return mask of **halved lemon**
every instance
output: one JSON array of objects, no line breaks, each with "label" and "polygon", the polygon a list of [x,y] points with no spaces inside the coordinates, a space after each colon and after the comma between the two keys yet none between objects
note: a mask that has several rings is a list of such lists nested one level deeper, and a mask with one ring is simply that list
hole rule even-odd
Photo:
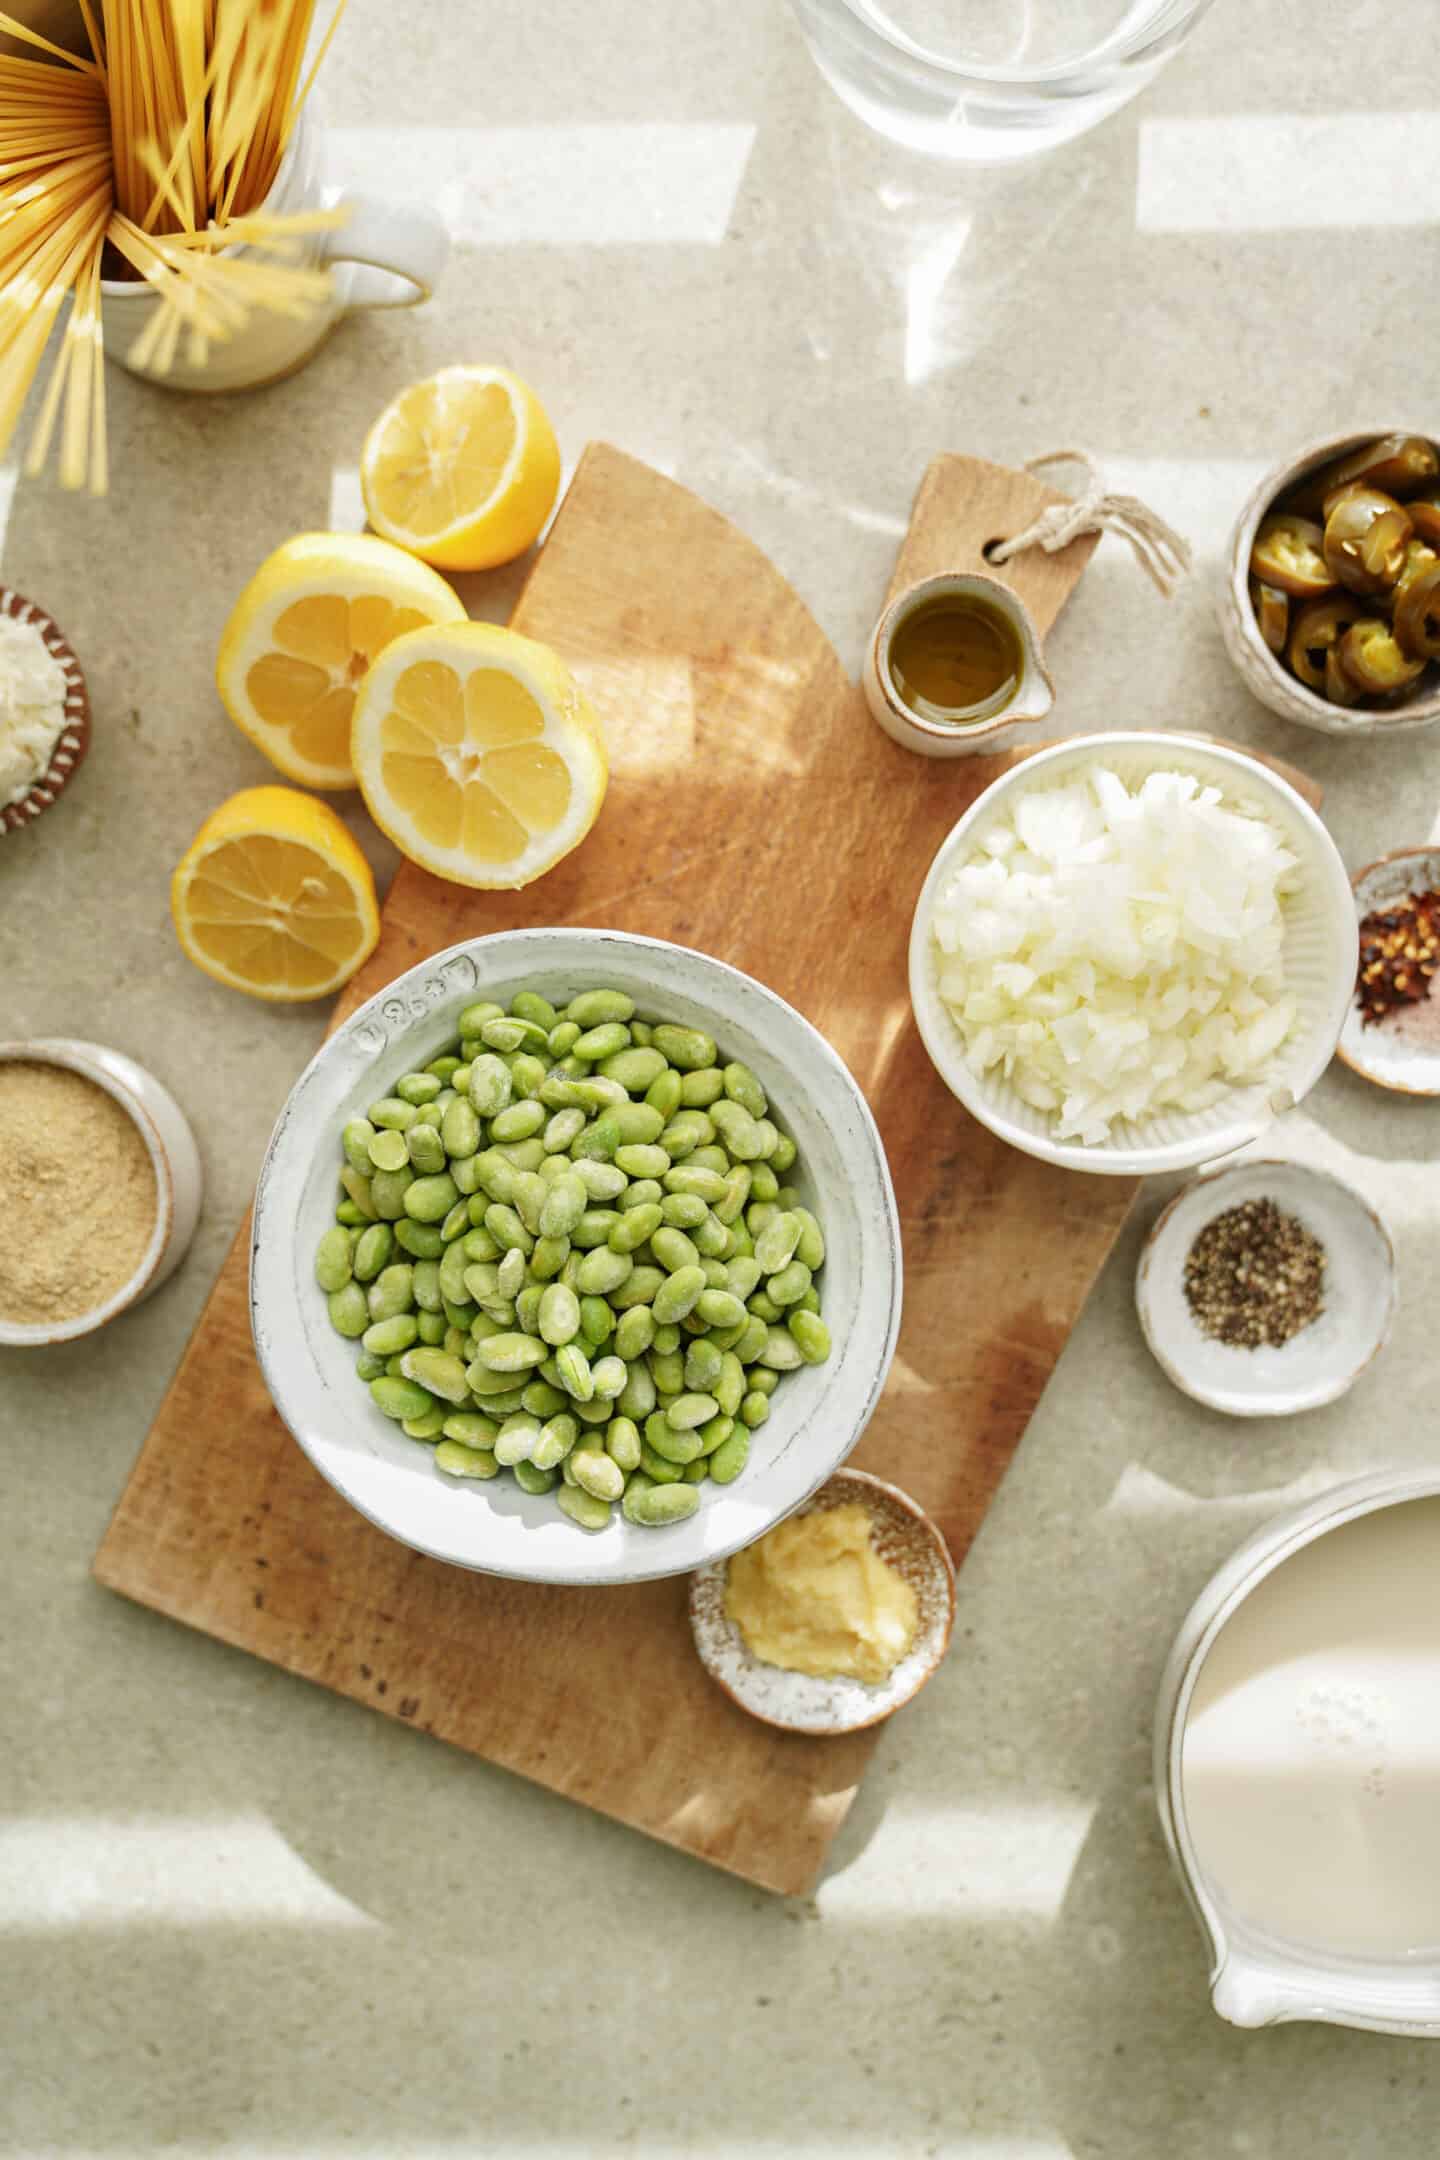
[{"label": "halved lemon", "polygon": [[318,789],[346,789],[356,785],[348,748],[356,684],[375,657],[397,636],[426,623],[464,620],[465,608],[445,579],[404,551],[373,535],[311,533],[296,536],[275,550],[261,565],[236,602],[221,638],[216,673],[218,692],[231,718],[285,776]]},{"label": "halved lemon", "polygon": [[296,1002],[322,997],[340,988],[376,948],[380,929],[375,890],[368,864],[348,830],[327,804],[273,784],[237,792],[206,820],[172,876],[171,908],[179,940],[188,957],[215,980],[271,1002]]},{"label": "halved lemon", "polygon": [[537,539],[558,493],[561,463],[553,428],[535,392],[515,374],[495,366],[452,366],[403,390],[372,425],[363,449],[360,476],[368,517],[377,532],[431,563],[448,569],[471,570],[495,567],[522,554]]},{"label": "halved lemon", "polygon": [[407,857],[444,879],[480,888],[519,888],[549,870],[578,844],[595,820],[605,793],[609,768],[593,714],[563,662],[545,646],[496,625],[468,622],[413,631],[391,644],[361,683],[352,730],[352,758],[371,815]]}]

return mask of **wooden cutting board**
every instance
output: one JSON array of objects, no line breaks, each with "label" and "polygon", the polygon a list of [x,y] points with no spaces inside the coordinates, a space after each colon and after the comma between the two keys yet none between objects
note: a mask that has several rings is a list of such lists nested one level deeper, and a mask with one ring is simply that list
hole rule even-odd
[{"label": "wooden cutting board", "polygon": [[[890,1157],[904,1237],[905,1319],[889,1388],[853,1459],[908,1488],[937,1518],[958,1561],[974,1535],[1135,1193],[1130,1181],[1066,1175],[1009,1149],[968,1118],[932,1072],[908,1009],[905,950],[915,897],[939,840],[1004,761],[918,759],[883,736],[798,596],[751,542],[689,492],[603,445],[587,451],[515,612],[514,626],[557,647],[579,675],[602,721],[613,762],[610,793],[596,829],[567,862],[522,894],[478,895],[403,867],[386,902],[381,947],[341,1000],[337,1020],[423,956],[467,936],[546,922],[618,928],[698,946],[760,978],[806,1013],[844,1057],[870,1100]],[[477,1576],[415,1554],[372,1528],[319,1478],[275,1414],[252,1356],[247,1305],[248,1224],[241,1229],[94,1562],[101,1584],[518,1772],[771,1890],[805,1892],[849,1806],[878,1734],[819,1740],[782,1735],[745,1717],[708,1679],[691,1652],[683,1580],[602,1591],[547,1588]],[[928,469],[891,589],[942,568],[982,567],[983,542],[1018,529],[1055,496],[1027,476],[949,456]],[[1029,552],[1006,567],[1043,633],[1060,609],[1096,543],[1084,538],[1054,557]]]}]

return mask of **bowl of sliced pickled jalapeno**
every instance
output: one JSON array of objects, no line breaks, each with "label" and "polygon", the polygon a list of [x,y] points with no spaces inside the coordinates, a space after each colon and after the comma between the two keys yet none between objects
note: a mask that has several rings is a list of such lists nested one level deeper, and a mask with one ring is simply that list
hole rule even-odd
[{"label": "bowl of sliced pickled jalapeno", "polygon": [[1342,735],[1404,733],[1440,721],[1440,437],[1396,430],[1352,435],[1317,444],[1273,471],[1258,487],[1234,528],[1219,615],[1228,650],[1251,690],[1273,711],[1300,724]]},{"label": "bowl of sliced pickled jalapeno", "polygon": [[602,930],[512,931],[458,945],[413,969],[343,1023],[301,1077],[277,1125],[258,1182],[250,1302],[257,1353],[278,1410],[321,1474],[378,1527],[419,1550],[467,1567],[531,1580],[597,1584],[684,1573],[750,1543],[809,1496],[851,1451],[880,1395],[898,1334],[901,1282],[899,1230],[884,1151],[863,1096],[834,1050],[790,1005],[738,970],[687,948]]}]

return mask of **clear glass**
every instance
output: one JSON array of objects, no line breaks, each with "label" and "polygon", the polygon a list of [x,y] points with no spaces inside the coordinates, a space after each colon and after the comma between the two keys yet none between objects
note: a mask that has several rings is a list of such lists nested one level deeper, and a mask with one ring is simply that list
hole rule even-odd
[{"label": "clear glass", "polygon": [[1089,130],[1139,93],[1179,47],[1212,0],[790,0],[821,72],[843,101],[874,130],[910,148],[969,163],[1000,163],[1035,155]]}]

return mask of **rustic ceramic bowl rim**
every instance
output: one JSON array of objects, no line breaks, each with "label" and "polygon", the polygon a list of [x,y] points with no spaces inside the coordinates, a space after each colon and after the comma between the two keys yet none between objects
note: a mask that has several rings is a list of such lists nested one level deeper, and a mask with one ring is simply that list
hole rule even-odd
[{"label": "rustic ceramic bowl rim", "polygon": [[1136,1312],[1147,1347],[1168,1379],[1181,1392],[1220,1414],[1249,1419],[1301,1414],[1294,1400],[1279,1396],[1273,1401],[1242,1409],[1220,1398],[1196,1381],[1176,1363],[1156,1332],[1150,1298],[1150,1268],[1159,1240],[1175,1211],[1201,1190],[1256,1171],[1279,1170],[1292,1177],[1311,1180],[1331,1187],[1365,1215],[1378,1235],[1385,1255],[1388,1293],[1382,1328],[1366,1355],[1323,1394],[1307,1394],[1302,1411],[1323,1407],[1341,1398],[1356,1384],[1390,1339],[1398,1304],[1397,1268],[1393,1242],[1380,1215],[1354,1187],[1330,1173],[1286,1158],[1248,1157],[1241,1163],[1226,1163],[1192,1177],[1164,1206],[1147,1233],[1138,1259],[1135,1286]]},{"label": "rustic ceramic bowl rim", "polygon": [[1249,649],[1257,656],[1271,681],[1294,708],[1285,717],[1333,735],[1352,738],[1408,734],[1440,721],[1440,686],[1392,714],[1361,708],[1338,708],[1310,689],[1284,667],[1262,638],[1249,599],[1249,562],[1256,530],[1275,498],[1312,470],[1364,444],[1393,434],[1416,434],[1440,444],[1440,429],[1404,429],[1392,425],[1354,430],[1310,444],[1276,464],[1252,490],[1232,529],[1226,572],[1233,617]]},{"label": "rustic ceramic bowl rim", "polygon": [[[908,987],[918,1030],[936,1072],[966,1110],[1006,1143],[1041,1160],[1092,1175],[1137,1177],[1190,1169],[1252,1143],[1269,1121],[1254,1120],[1244,1128],[1208,1128],[1186,1140],[1125,1148],[1088,1148],[1081,1142],[1030,1133],[988,1106],[956,1040],[954,1026],[929,978],[929,940],[935,903],[966,841],[1003,796],[1036,784],[1053,767],[1087,754],[1098,761],[1113,744],[1118,754],[1148,753],[1155,767],[1190,756],[1227,768],[1257,793],[1278,795],[1291,808],[1312,844],[1312,874],[1330,887],[1327,903],[1338,919],[1341,892],[1349,882],[1333,836],[1315,810],[1284,777],[1242,749],[1185,731],[1109,730],[1070,737],[1029,754],[990,781],[938,844],[916,902],[908,947]],[[1345,1004],[1336,1001],[1333,1030],[1324,1041],[1321,1030],[1294,1103],[1301,1101],[1329,1065],[1353,988],[1353,959],[1344,976]],[[1353,897],[1345,907],[1347,931],[1354,921]]]},{"label": "rustic ceramic bowl rim", "polygon": [[[903,1266],[898,1216],[883,1144],[863,1092],[838,1053],[806,1017],[769,987],[715,956],[665,940],[604,928],[533,925],[461,941],[416,963],[350,1014],[321,1047],[298,1079],[272,1132],[257,1187],[251,1239],[250,1312],[257,1359],[277,1411],[320,1474],[373,1526],[429,1557],[505,1579],[582,1586],[620,1585],[687,1574],[704,1561],[727,1556],[809,1498],[854,1446],[875,1408],[893,1360],[901,1313]],[[789,1484],[808,1478],[760,1523],[687,1558],[684,1533],[703,1523],[705,1512],[654,1536],[653,1558],[628,1562],[577,1526],[562,1561],[526,1567],[522,1521],[512,1520],[483,1559],[410,1533],[385,1517],[335,1461],[336,1448],[321,1426],[313,1382],[299,1362],[312,1357],[304,1321],[294,1323],[294,1213],[280,1190],[287,1151],[336,1144],[335,1084],[362,1055],[370,1063],[430,1021],[441,1006],[484,996],[486,983],[560,969],[573,971],[578,985],[605,981],[606,958],[620,949],[632,965],[652,953],[699,981],[688,1001],[711,1013],[723,1043],[726,1020],[721,994],[755,1004],[790,1039],[787,1053],[797,1089],[820,1074],[849,1107],[866,1151],[859,1188],[874,1207],[876,1290],[855,1296],[881,1346],[859,1396],[836,1413],[834,1446],[815,1473],[792,1466]],[[447,984],[445,970],[468,967],[471,981]],[[303,1429],[307,1415],[316,1418],[315,1447]]]},{"label": "rustic ceramic bowl rim", "polygon": [[88,683],[78,658],[58,620],[36,600],[0,579],[0,616],[37,628],[49,654],[62,671],[66,687],[64,716],[45,769],[16,802],[0,803],[0,839],[22,832],[59,799],[88,753],[93,728]]},{"label": "rustic ceramic bowl rim", "polygon": [[138,1301],[156,1278],[174,1228],[176,1213],[175,1181],[168,1151],[155,1122],[140,1096],[94,1058],[89,1043],[69,1038],[39,1038],[32,1041],[0,1041],[0,1063],[34,1063],[51,1065],[73,1072],[101,1088],[127,1112],[146,1146],[156,1181],[156,1222],[144,1254],[132,1276],[101,1304],[89,1312],[63,1322],[19,1324],[0,1317],[0,1347],[36,1347],[72,1340],[98,1330]]},{"label": "rustic ceramic bowl rim", "polygon": [[[824,1727],[823,1733],[812,1725],[800,1725],[759,1708],[732,1689],[704,1653],[696,1636],[696,1653],[712,1680],[746,1714],[779,1730],[820,1738],[855,1733],[886,1721],[923,1689],[942,1665],[952,1640],[957,1610],[956,1568],[943,1536],[933,1518],[903,1489],[871,1472],[841,1464],[786,1519],[809,1513],[832,1486],[857,1486],[868,1509],[873,1495],[883,1495],[913,1523],[918,1539],[936,1562],[936,1580],[943,1582],[946,1593],[946,1614],[927,1651],[927,1660],[904,1695],[869,1715]],[[733,1554],[712,1559],[691,1576],[688,1604],[693,1626],[696,1598],[700,1587],[725,1569]],[[737,1629],[729,1629],[737,1642],[741,1640]]]},{"label": "rustic ceramic bowl rim", "polygon": [[[1222,1915],[1211,1876],[1202,1868],[1189,1826],[1183,1786],[1183,1749],[1191,1702],[1204,1665],[1221,1632],[1253,1590],[1290,1559],[1323,1536],[1369,1514],[1440,1495],[1440,1471],[1384,1471],[1342,1482],[1315,1498],[1280,1512],[1247,1538],[1213,1574],[1190,1605],[1173,1644],[1158,1690],[1152,1746],[1153,1784],[1157,1810],[1173,1866],[1211,1951],[1211,1993],[1218,1993],[1235,1959],[1234,1929]],[[1395,1999],[1411,1975],[1424,1978],[1424,1969],[1384,1960],[1343,1962],[1301,1945],[1284,1945],[1289,1964],[1308,1972],[1304,1983],[1291,1982],[1276,2020],[1307,2019],[1405,2035],[1440,2038],[1440,2018],[1398,2016]],[[1315,1999],[1326,1985],[1332,1989],[1331,2002]],[[1336,2000],[1348,1987],[1356,1999]]]},{"label": "rustic ceramic bowl rim", "polygon": [[[1342,1036],[1336,1047],[1336,1055],[1345,1066],[1365,1081],[1390,1093],[1404,1095],[1416,1100],[1433,1100],[1440,1095],[1440,1088],[1424,1088],[1409,1086],[1402,1081],[1389,1079],[1373,1068],[1358,1061],[1346,1047]],[[1378,871],[1403,862],[1432,859],[1440,854],[1440,842],[1395,849],[1382,854],[1353,873],[1351,883],[1357,902],[1357,920],[1363,921],[1359,903],[1360,889],[1364,881]]]}]

